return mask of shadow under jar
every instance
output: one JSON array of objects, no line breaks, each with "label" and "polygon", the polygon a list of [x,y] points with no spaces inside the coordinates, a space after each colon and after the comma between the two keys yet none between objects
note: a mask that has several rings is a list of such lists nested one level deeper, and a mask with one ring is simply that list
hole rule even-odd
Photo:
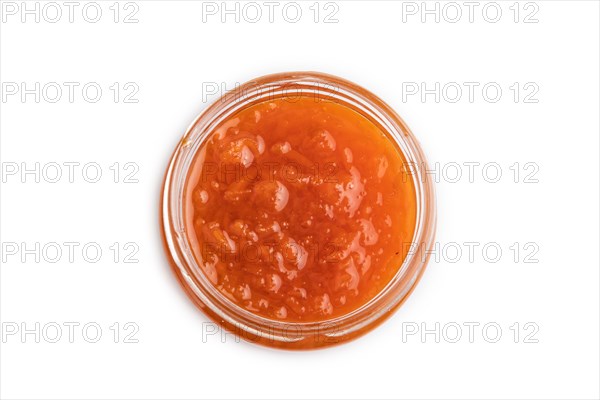
[{"label": "shadow under jar", "polygon": [[426,266],[435,231],[435,204],[432,183],[421,174],[427,169],[425,158],[416,140],[404,122],[388,105],[365,89],[338,77],[314,72],[295,72],[265,76],[249,82],[228,93],[208,107],[192,124],[176,149],[166,173],[161,205],[163,234],[173,270],[190,298],[215,322],[249,342],[285,349],[313,349],[342,343],[368,332],[392,314],[413,290]]}]

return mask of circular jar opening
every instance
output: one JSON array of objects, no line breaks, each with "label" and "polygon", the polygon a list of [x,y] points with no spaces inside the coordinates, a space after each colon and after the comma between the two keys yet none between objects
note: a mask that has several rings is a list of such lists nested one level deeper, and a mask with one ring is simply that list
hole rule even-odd
[{"label": "circular jar opening", "polygon": [[342,343],[368,332],[392,314],[414,289],[427,263],[435,232],[435,203],[432,183],[421,174],[427,169],[425,157],[415,138],[401,118],[385,103],[367,90],[341,78],[314,72],[292,72],[265,76],[243,84],[210,105],[191,125],[177,147],[166,172],[161,204],[163,236],[173,270],[189,297],[215,322],[249,342],[286,349],[313,349]]}]

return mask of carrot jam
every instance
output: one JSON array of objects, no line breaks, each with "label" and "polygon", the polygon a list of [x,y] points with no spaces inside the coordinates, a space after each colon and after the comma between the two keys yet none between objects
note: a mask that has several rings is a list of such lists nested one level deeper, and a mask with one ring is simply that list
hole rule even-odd
[{"label": "carrot jam", "polygon": [[354,311],[377,295],[398,271],[409,249],[405,244],[412,241],[416,220],[416,197],[414,184],[405,171],[405,158],[391,137],[368,119],[345,105],[303,96],[292,100],[281,98],[254,104],[233,114],[210,134],[196,153],[185,189],[185,223],[194,255],[202,271],[215,288],[239,307],[257,315],[282,322],[313,322],[331,319]]}]

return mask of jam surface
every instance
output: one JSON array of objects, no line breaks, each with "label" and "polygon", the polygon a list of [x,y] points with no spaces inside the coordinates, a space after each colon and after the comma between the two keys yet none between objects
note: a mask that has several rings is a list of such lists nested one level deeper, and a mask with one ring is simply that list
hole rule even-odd
[{"label": "jam surface", "polygon": [[279,98],[253,105],[235,113],[212,132],[196,154],[184,193],[186,226],[191,246],[202,272],[220,292],[238,306],[250,312],[273,320],[291,322],[314,322],[334,318],[356,310],[377,295],[398,271],[409,249],[406,244],[412,241],[416,219],[416,199],[414,182],[406,172],[405,159],[391,138],[371,121],[347,106],[310,97],[299,97],[292,99]]}]

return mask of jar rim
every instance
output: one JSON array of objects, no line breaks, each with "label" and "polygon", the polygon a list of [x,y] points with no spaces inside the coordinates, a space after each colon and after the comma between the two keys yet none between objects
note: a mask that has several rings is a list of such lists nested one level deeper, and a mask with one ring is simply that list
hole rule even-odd
[{"label": "jar rim", "polygon": [[330,319],[311,322],[287,322],[266,318],[244,309],[227,298],[211,283],[198,266],[186,233],[184,219],[184,194],[188,173],[197,151],[214,129],[236,111],[256,103],[266,101],[271,97],[278,98],[289,96],[290,90],[300,91],[299,97],[306,93],[340,102],[358,112],[383,129],[401,150],[406,161],[418,167],[412,169],[409,175],[414,182],[417,210],[414,233],[410,245],[422,246],[428,251],[432,246],[435,234],[436,216],[435,197],[433,183],[423,176],[427,163],[420,145],[402,118],[381,99],[369,91],[345,79],[318,72],[289,72],[262,76],[247,82],[224,94],[210,105],[192,122],[175,150],[166,172],[161,200],[161,220],[163,237],[171,265],[184,288],[193,301],[212,318],[228,329],[257,336],[268,335],[267,340],[257,340],[258,343],[276,347],[295,348],[319,338],[334,339],[322,346],[336,344],[335,338],[343,342],[367,332],[363,328],[376,326],[389,316],[410,294],[421,277],[429,258],[430,251],[425,252],[425,257],[417,257],[423,253],[409,251],[395,275],[380,292],[360,307],[348,313]]}]

